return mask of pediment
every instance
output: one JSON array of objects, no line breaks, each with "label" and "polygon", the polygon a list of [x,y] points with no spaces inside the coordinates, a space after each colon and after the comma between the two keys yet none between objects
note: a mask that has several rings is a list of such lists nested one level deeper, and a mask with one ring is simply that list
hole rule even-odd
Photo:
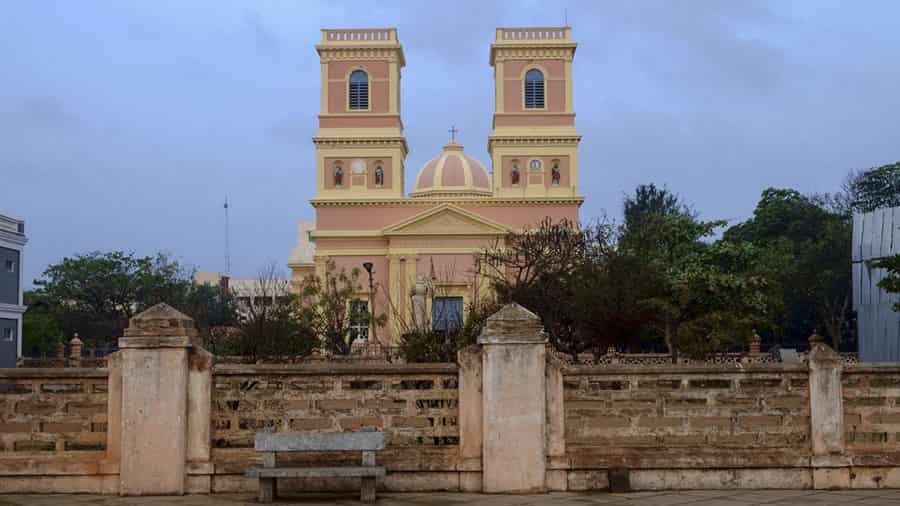
[{"label": "pediment", "polygon": [[415,215],[407,219],[383,229],[384,236],[399,235],[505,235],[510,230],[503,225],[458,207],[451,204],[444,204]]}]

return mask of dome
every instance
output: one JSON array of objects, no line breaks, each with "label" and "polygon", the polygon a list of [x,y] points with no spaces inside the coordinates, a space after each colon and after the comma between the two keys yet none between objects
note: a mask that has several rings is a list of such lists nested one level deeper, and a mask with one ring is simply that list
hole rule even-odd
[{"label": "dome", "polygon": [[492,195],[490,178],[482,163],[464,154],[462,145],[452,142],[444,146],[442,155],[428,161],[421,169],[416,179],[415,187],[410,196],[415,197],[448,196],[479,196]]}]

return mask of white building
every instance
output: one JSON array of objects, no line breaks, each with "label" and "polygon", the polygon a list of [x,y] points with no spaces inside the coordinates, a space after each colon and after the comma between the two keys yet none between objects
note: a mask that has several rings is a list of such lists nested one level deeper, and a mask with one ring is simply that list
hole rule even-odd
[{"label": "white building", "polygon": [[239,312],[246,315],[251,305],[264,305],[273,304],[277,299],[290,296],[290,288],[288,279],[272,278],[267,279],[255,278],[231,278],[221,273],[200,271],[194,274],[194,284],[204,284],[221,287],[225,290],[229,291],[234,298]]},{"label": "white building", "polygon": [[25,225],[23,221],[0,215],[0,368],[15,367],[17,359],[22,355],[22,323],[23,315],[26,309],[23,298],[23,289],[24,281],[22,271],[24,248],[27,241],[25,234]]}]

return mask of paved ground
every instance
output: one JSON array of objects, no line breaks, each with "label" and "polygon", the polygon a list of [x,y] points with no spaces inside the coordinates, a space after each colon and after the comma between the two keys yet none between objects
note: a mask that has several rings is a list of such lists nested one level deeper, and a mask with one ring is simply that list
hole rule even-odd
[{"label": "paved ground", "polygon": [[[510,506],[528,505],[541,506],[587,506],[592,505],[615,506],[741,506],[760,505],[825,506],[838,505],[867,506],[900,506],[900,490],[864,490],[829,492],[802,490],[780,491],[770,490],[752,491],[729,491],[643,492],[625,494],[591,493],[558,493],[520,496],[447,493],[427,493],[379,494],[378,506],[461,506],[465,505]],[[258,505],[252,495],[240,495],[188,496],[173,498],[143,497],[139,498],[121,498],[114,496],[68,495],[0,495],[0,506],[38,506],[61,505],[84,506],[154,505],[167,506]],[[317,494],[295,496],[279,500],[276,504],[321,505],[359,505],[358,496]]]}]

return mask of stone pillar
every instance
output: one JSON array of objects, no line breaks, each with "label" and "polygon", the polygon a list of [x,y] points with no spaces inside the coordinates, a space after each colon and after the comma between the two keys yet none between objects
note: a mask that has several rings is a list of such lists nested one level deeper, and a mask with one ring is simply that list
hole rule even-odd
[{"label": "stone pillar", "polygon": [[813,470],[813,486],[817,489],[850,488],[850,459],[844,455],[844,436],[842,390],[841,376],[842,368],[840,356],[825,343],[822,337],[814,333],[809,339],[810,344],[809,361],[810,420],[812,455],[811,463]]},{"label": "stone pillar", "polygon": [[757,355],[761,353],[761,338],[754,329],[749,344],[749,353],[752,355]]},{"label": "stone pillar", "polygon": [[120,495],[180,495],[185,493],[188,418],[187,413],[188,373],[188,351],[196,331],[193,320],[165,304],[161,303],[132,318],[119,343],[121,362],[122,385]]},{"label": "stone pillar", "polygon": [[566,456],[565,433],[565,417],[563,371],[564,363],[551,354],[548,358],[546,372],[546,405],[547,427],[547,454],[546,489],[550,491],[567,491],[569,462]]},{"label": "stone pillar", "polygon": [[482,474],[483,429],[482,366],[482,354],[479,346],[473,345],[459,351],[458,355],[459,371],[459,418],[460,448],[459,452],[460,492],[481,492],[483,488]]},{"label": "stone pillar", "polygon": [[215,356],[196,345],[189,351],[188,393],[187,400],[187,464],[186,493],[211,493],[213,466],[211,460],[211,418],[212,396],[212,368]]},{"label": "stone pillar", "polygon": [[82,363],[83,341],[79,337],[76,332],[74,336],[70,342],[69,367],[81,367]]},{"label": "stone pillar", "polygon": [[518,304],[508,304],[488,319],[478,342],[482,346],[483,382],[483,491],[490,493],[526,493],[545,491],[546,447],[546,341],[539,318]]}]

